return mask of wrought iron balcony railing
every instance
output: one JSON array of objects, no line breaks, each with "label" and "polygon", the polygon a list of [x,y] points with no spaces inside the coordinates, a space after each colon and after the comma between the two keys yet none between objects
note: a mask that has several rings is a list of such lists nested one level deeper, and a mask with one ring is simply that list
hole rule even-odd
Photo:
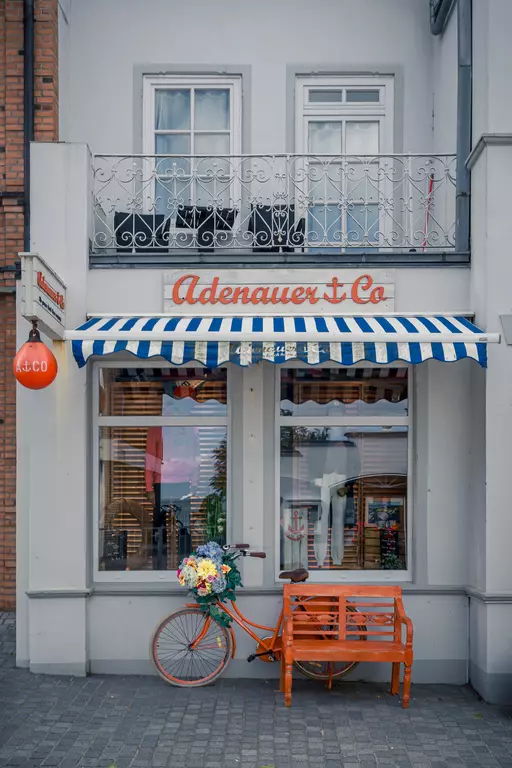
[{"label": "wrought iron balcony railing", "polygon": [[203,252],[220,251],[343,253],[445,252],[455,249],[455,155],[402,155],[348,156],[282,154],[231,156],[94,155],[94,204],[92,254],[167,254],[183,249]]}]

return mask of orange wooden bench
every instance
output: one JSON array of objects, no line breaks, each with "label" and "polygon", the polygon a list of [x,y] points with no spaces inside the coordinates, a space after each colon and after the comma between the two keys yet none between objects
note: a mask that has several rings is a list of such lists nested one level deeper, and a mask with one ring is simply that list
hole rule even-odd
[{"label": "orange wooden bench", "polygon": [[[284,588],[283,651],[281,658],[281,691],[285,692],[285,706],[291,706],[292,666],[294,661],[375,661],[392,663],[391,694],[399,694],[400,664],[404,663],[404,672],[402,706],[407,709],[410,699],[411,671],[413,660],[413,628],[411,620],[406,616],[403,604],[401,586],[377,586],[286,584]],[[332,676],[328,683],[328,689],[332,684]],[[405,643],[402,635],[405,627]]]}]

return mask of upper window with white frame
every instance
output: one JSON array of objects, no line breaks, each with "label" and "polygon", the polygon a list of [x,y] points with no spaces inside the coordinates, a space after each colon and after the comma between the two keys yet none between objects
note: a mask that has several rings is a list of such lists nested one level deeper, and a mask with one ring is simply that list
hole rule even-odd
[{"label": "upper window with white frame", "polygon": [[309,247],[376,247],[383,233],[384,224],[379,218],[379,198],[385,191],[382,183],[381,156],[392,152],[393,77],[347,77],[301,77],[296,80],[296,138],[297,152],[305,156],[302,178],[307,178],[308,187],[305,191],[308,198],[307,222],[308,242]]},{"label": "upper window with white frame", "polygon": [[177,211],[183,213],[183,206],[194,206],[193,216],[189,222],[184,213],[176,226],[196,228],[201,224],[197,208],[223,205],[228,208],[233,195],[231,187],[230,156],[241,154],[241,77],[184,76],[145,76],[143,91],[144,131],[144,153],[148,156],[158,156],[153,161],[155,182],[153,210],[175,221]]}]

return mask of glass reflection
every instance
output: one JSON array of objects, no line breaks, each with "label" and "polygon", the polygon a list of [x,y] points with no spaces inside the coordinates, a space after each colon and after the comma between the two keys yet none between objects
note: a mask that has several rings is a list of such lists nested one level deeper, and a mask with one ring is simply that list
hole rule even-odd
[{"label": "glass reflection", "polygon": [[406,368],[388,368],[320,369],[290,368],[281,370],[281,403],[280,408],[282,416],[305,416],[309,417],[346,416],[406,416],[408,405],[408,381]]},{"label": "glass reflection", "polygon": [[210,540],[225,543],[226,526],[227,450],[227,431],[225,427],[152,426],[148,427],[102,427],[100,433],[100,568],[107,570],[174,570],[185,556],[198,546]]},{"label": "glass reflection", "polygon": [[227,412],[227,369],[187,368],[121,368],[103,368],[100,372],[100,416],[133,416],[140,415],[163,416],[225,416]]},{"label": "glass reflection", "polygon": [[281,534],[281,567],[286,569],[304,567],[310,570],[355,569],[402,569],[406,567],[406,512],[408,452],[407,451],[407,427],[328,427],[290,426],[281,428],[281,482],[280,486]]}]

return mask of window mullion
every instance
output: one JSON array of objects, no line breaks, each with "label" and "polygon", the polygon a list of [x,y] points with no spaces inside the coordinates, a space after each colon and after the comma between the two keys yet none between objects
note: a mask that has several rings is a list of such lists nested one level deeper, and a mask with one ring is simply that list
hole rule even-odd
[{"label": "window mullion", "polygon": [[220,417],[210,416],[192,416],[186,417],[170,416],[166,417],[162,416],[146,416],[98,416],[98,426],[117,427],[137,427],[160,426],[164,427],[181,426],[227,426],[228,420],[225,416]]},{"label": "window mullion", "polygon": [[279,423],[283,426],[317,426],[321,427],[372,426],[386,427],[403,426],[410,426],[410,416],[396,417],[364,417],[360,416],[348,417],[319,417],[279,416]]}]

